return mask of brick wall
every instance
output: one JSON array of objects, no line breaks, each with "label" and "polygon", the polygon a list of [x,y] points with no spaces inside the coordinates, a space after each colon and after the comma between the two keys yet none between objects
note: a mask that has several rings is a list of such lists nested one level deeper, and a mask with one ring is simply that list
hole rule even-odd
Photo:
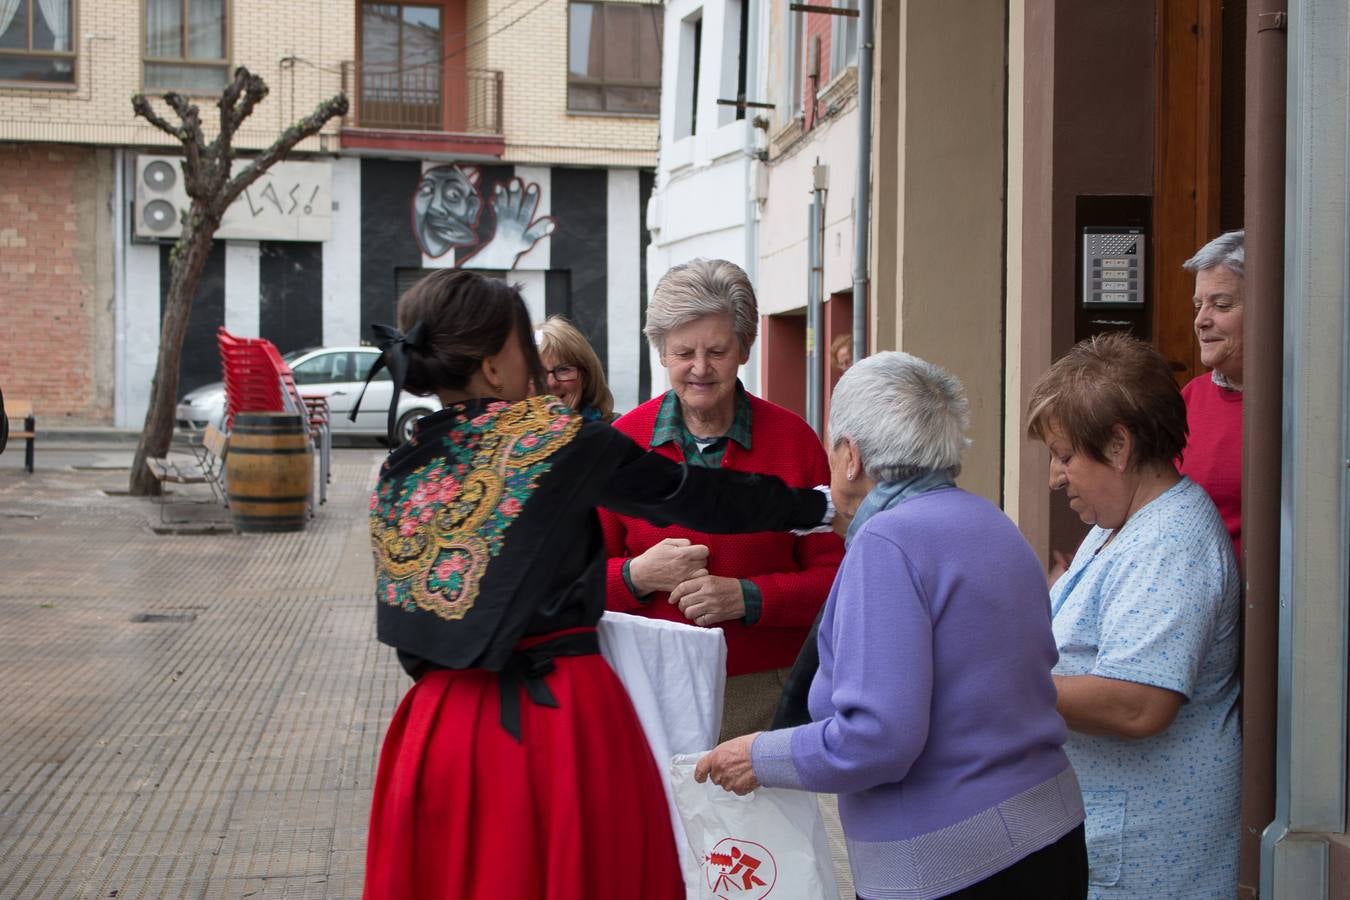
[{"label": "brick wall", "polygon": [[[132,114],[129,97],[141,90],[144,0],[80,0],[72,28],[76,54],[75,84],[69,88],[37,89],[0,81],[0,140],[60,141],[79,144],[128,145],[173,145],[177,143]],[[271,92],[234,140],[239,148],[260,149],[267,146],[284,127],[313,109],[320,100],[342,90],[341,62],[355,58],[356,0],[229,0],[229,65],[244,65],[265,79]],[[199,101],[209,135],[218,116],[210,97]],[[320,141],[311,137],[300,149],[318,150]],[[337,132],[338,123],[331,123],[325,131]],[[170,122],[177,118],[165,111]]]},{"label": "brick wall", "polygon": [[111,324],[110,279],[103,266],[98,224],[106,220],[111,169],[108,153],[85,147],[45,144],[0,144],[0,299],[0,386],[6,397],[32,399],[41,427],[65,421],[111,424],[111,362],[104,343]]},{"label": "brick wall", "polygon": [[[655,166],[659,132],[658,118],[646,118],[571,114],[567,110],[568,0],[549,0],[520,18],[510,0],[488,0],[486,5],[496,33],[487,41],[486,66],[503,70],[504,94],[505,160],[518,163],[623,166]],[[656,0],[634,0],[645,4]],[[522,12],[531,8],[521,5]]]},{"label": "brick wall", "polygon": [[[521,3],[516,0],[468,0],[465,61],[471,66],[504,70],[505,162],[648,167],[656,163],[658,119],[568,114],[566,107],[568,0]],[[36,89],[0,81],[0,139],[66,142],[89,145],[177,146],[172,139],[132,115],[129,98],[142,88],[143,0],[85,0],[77,4],[75,85],[68,89]],[[236,147],[255,150],[267,146],[284,127],[314,108],[319,101],[343,89],[342,63],[357,59],[357,0],[230,0],[229,64],[247,66],[266,80],[271,92],[235,138]],[[209,98],[200,100],[208,135],[216,116]],[[319,151],[321,140],[313,137],[300,145],[300,150]],[[340,125],[334,121],[324,131],[335,134]],[[656,3],[660,0],[619,0],[623,2]]]}]

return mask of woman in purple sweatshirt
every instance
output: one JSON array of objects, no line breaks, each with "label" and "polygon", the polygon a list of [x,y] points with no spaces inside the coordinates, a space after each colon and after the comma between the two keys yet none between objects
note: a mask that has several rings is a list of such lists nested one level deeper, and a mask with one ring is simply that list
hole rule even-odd
[{"label": "woman in purple sweatshirt", "polygon": [[844,534],[848,550],[827,601],[818,636],[820,665],[809,694],[810,724],[754,734],[723,743],[700,761],[696,774],[739,794],[763,785],[837,794],[855,886],[861,898],[998,897],[1083,898],[1088,889],[1082,796],[1062,746],[1067,737],[1050,672],[1057,659],[1044,572],[1015,526],[996,506],[955,486],[969,418],[967,398],[957,378],[909,354],[886,352],[859,361],[838,381],[829,415],[835,529]]}]

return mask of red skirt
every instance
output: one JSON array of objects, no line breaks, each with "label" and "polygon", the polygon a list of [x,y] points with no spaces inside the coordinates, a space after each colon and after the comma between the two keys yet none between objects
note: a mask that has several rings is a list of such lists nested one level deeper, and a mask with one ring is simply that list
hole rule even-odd
[{"label": "red skirt", "polygon": [[681,900],[685,893],[661,777],[626,691],[601,655],[557,657],[545,680],[559,707],[538,706],[522,693],[520,743],[501,726],[498,676],[483,670],[434,670],[423,676],[404,697],[386,734],[375,785],[369,831],[364,897],[368,900],[414,898],[506,900]]}]

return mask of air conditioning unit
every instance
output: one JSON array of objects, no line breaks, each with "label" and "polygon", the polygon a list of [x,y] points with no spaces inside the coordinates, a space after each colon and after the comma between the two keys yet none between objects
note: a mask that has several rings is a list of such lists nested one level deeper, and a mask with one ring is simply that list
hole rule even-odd
[{"label": "air conditioning unit", "polygon": [[134,237],[144,240],[175,240],[181,232],[181,215],[191,204],[185,190],[180,157],[142,155],[137,157],[135,166],[136,174],[134,197]]},{"label": "air conditioning unit", "polygon": [[[220,239],[323,242],[331,237],[333,204],[331,163],[327,161],[287,161],[275,164],[255,180],[225,212],[215,236]],[[186,192],[180,156],[139,155],[135,164],[136,177],[133,210],[133,234],[135,239],[146,241],[177,240],[182,230],[181,217],[191,204]],[[235,172],[248,164],[248,160],[235,160]]]}]

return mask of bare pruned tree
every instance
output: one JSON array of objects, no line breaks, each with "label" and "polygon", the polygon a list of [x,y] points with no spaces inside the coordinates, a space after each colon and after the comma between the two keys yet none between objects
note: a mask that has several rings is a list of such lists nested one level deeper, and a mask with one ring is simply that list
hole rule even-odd
[{"label": "bare pruned tree", "polygon": [[206,140],[198,107],[179,93],[166,93],[162,99],[180,120],[176,126],[157,113],[147,96],[138,93],[132,97],[133,112],[181,143],[185,156],[182,165],[190,206],[183,218],[181,234],[171,253],[170,282],[166,297],[157,364],[151,390],[150,404],[133,462],[130,479],[130,494],[140,496],[158,494],[161,486],[146,469],[145,459],[164,456],[172,439],[181,355],[192,304],[216,232],[227,209],[252,182],[285,157],[299,142],[319,132],[330,119],[347,114],[349,101],[342,93],[320,103],[312,112],[289,127],[269,147],[233,173],[236,152],[232,141],[238,129],[269,92],[263,79],[240,66],[218,101],[219,129],[213,141]]}]

